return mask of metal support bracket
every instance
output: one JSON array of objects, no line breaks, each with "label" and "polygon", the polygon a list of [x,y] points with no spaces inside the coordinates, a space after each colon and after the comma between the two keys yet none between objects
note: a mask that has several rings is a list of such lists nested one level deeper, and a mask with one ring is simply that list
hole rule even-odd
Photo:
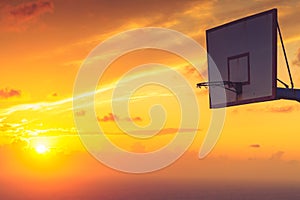
[{"label": "metal support bracket", "polygon": [[300,102],[300,89],[296,89],[282,88],[277,88],[276,93],[276,99],[280,99],[295,100],[299,102]]}]

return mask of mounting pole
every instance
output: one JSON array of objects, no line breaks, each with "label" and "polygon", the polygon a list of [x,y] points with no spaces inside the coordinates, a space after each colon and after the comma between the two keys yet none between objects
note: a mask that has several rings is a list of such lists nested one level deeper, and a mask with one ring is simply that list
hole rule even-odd
[{"label": "mounting pole", "polygon": [[294,84],[293,82],[291,73],[286,52],[284,45],[282,36],[279,25],[278,20],[277,22],[277,27],[279,34],[282,47],[288,72],[290,80],[291,88],[289,88],[287,87],[289,86],[279,79],[277,79],[279,82],[283,84],[286,88],[277,88],[276,91],[276,99],[280,99],[295,100],[299,102],[300,104],[300,89],[294,89]]},{"label": "mounting pole", "polygon": [[277,22],[277,28],[279,33],[281,44],[283,51],[285,59],[286,65],[287,67],[290,80],[291,88],[292,89],[294,88],[294,84],[292,79],[292,75],[291,74],[289,65],[286,53],[285,47],[283,41],[282,35],[280,29],[278,21]]}]

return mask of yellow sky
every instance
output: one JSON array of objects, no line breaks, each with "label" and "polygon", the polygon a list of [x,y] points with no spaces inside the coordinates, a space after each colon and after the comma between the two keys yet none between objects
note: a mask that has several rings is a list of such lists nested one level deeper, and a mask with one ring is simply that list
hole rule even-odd
[{"label": "yellow sky", "polygon": [[[77,155],[86,152],[77,135],[72,108],[73,88],[77,73],[88,54],[100,43],[118,33],[135,28],[141,28],[150,26],[173,29],[189,36],[205,48],[205,30],[242,17],[273,8],[278,8],[278,19],[284,38],[291,69],[296,87],[300,87],[300,53],[299,1],[238,1],[194,1],[190,0],[182,1],[109,1],[81,0],[77,1],[41,0],[39,1],[1,1],[0,6],[1,75],[0,88],[0,147],[6,155],[20,155],[26,159],[26,154],[34,154],[35,146],[44,145],[50,153],[48,157],[58,162],[66,155]],[[136,66],[150,62],[168,65],[182,75],[193,88],[201,113],[195,140],[188,152],[195,156],[189,162],[198,166],[197,154],[207,131],[212,111],[209,110],[208,93],[205,89],[198,89],[194,86],[203,79],[185,60],[173,54],[158,50],[140,50],[126,54],[112,63],[100,81],[97,89],[95,112],[104,131],[114,143],[127,150],[135,152],[154,151],[169,143],[177,132],[180,121],[180,106],[170,91],[157,85],[141,87],[134,93],[130,102],[130,119],[112,114],[110,99],[117,81],[127,72]],[[226,118],[222,134],[216,146],[210,155],[204,169],[209,169],[213,163],[221,163],[231,159],[235,168],[239,168],[234,162],[254,160],[258,166],[262,165],[266,168],[278,161],[283,163],[282,169],[288,169],[291,163],[297,164],[300,160],[299,135],[298,126],[300,107],[296,101],[277,101],[226,108]],[[160,134],[148,140],[128,138],[116,125],[116,121],[127,123],[133,122],[144,127],[153,120],[149,114],[149,108],[155,104],[163,105],[168,116]],[[280,47],[279,45],[278,74],[281,79],[288,82],[288,77]],[[13,160],[3,168],[7,169],[20,163],[26,165],[27,161]],[[79,116],[86,115],[83,109],[74,115]],[[175,174],[180,168],[172,168]],[[248,166],[243,169],[250,174]],[[3,156],[3,160],[10,160],[7,156]],[[147,135],[148,131],[146,126],[144,134]],[[14,152],[7,154],[5,149]],[[33,155],[32,160],[40,155]],[[27,167],[22,173],[27,174]],[[92,164],[98,163],[90,160]],[[242,169],[239,174],[244,174]]]}]

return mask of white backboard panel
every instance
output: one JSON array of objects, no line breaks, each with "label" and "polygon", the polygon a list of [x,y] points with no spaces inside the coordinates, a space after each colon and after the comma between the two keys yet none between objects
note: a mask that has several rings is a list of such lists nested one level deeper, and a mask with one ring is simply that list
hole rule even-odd
[{"label": "white backboard panel", "polygon": [[[210,87],[210,108],[217,108],[225,106],[230,106],[272,100],[276,99],[277,57],[277,9],[267,11],[244,18],[216,27],[206,31],[207,49],[210,59],[208,59],[209,82],[225,81],[241,85],[242,92],[238,95],[231,89],[236,90],[231,86],[224,86],[230,90],[226,90],[226,102],[220,102],[219,99],[213,98],[219,91],[218,87]],[[223,80],[216,80],[215,76],[210,68],[215,63],[221,75]]]}]

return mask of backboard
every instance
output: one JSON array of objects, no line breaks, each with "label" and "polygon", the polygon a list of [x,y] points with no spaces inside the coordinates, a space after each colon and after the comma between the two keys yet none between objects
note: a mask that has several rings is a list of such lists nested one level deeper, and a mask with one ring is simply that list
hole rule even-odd
[{"label": "backboard", "polygon": [[[210,83],[219,82],[223,82],[226,90],[226,102],[217,98],[212,98],[219,92],[218,86],[210,87],[210,108],[218,108],[226,106],[231,106],[259,102],[276,99],[277,61],[277,9],[273,9],[250,16],[210,29],[206,31],[206,37],[208,57],[208,71]],[[214,73],[209,67],[215,64],[220,73],[223,80],[218,80],[221,78],[215,78]]]}]

